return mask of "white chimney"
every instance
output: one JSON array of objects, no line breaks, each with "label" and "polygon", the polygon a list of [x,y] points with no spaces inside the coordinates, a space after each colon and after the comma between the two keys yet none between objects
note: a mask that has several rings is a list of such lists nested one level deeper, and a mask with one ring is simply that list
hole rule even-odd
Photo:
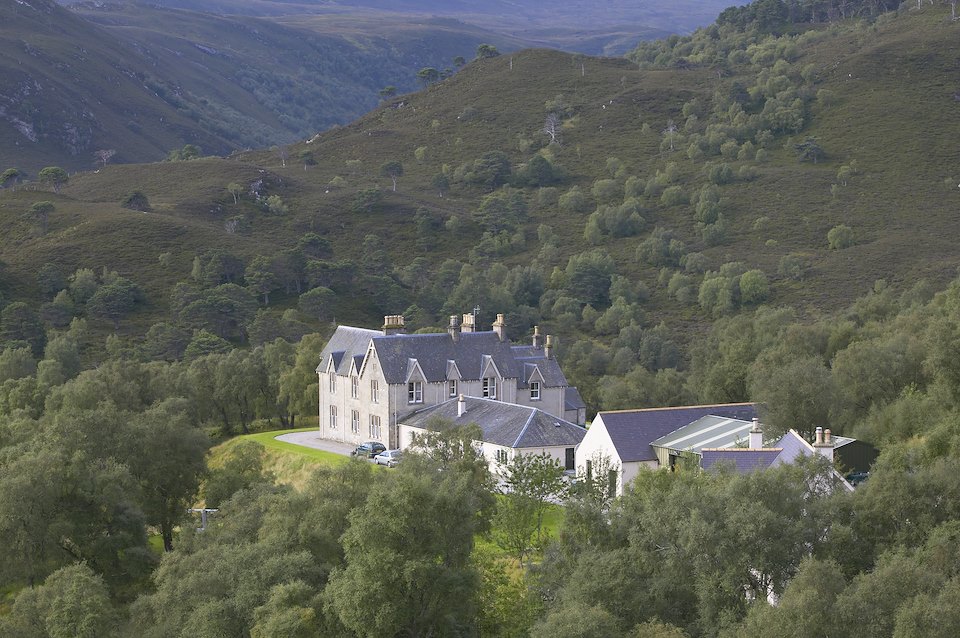
[{"label": "white chimney", "polygon": [[752,421],[753,423],[752,427],[749,433],[749,449],[763,449],[763,432],[758,418],[754,417]]},{"label": "white chimney", "polygon": [[834,455],[834,443],[829,429],[824,431],[822,427],[816,427],[816,439],[813,447],[814,447],[816,451],[824,456],[832,463]]},{"label": "white chimney", "polygon": [[386,336],[405,333],[405,329],[404,325],[405,321],[403,315],[388,315],[384,317],[383,333]]},{"label": "white chimney", "polygon": [[466,412],[466,405],[465,398],[464,394],[460,394],[458,398],[457,410],[457,414],[458,418],[463,416]]},{"label": "white chimney", "polygon": [[462,315],[462,324],[461,331],[465,333],[472,333],[476,331],[475,315],[471,313],[467,313]]}]

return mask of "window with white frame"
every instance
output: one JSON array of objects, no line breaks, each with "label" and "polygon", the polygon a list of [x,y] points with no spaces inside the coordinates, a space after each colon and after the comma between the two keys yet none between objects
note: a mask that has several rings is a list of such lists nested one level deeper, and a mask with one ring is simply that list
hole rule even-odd
[{"label": "window with white frame", "polygon": [[379,386],[378,381],[374,379],[370,381],[371,402],[378,403],[379,397]]},{"label": "window with white frame", "polygon": [[497,397],[496,378],[482,378],[482,397],[494,399]]},{"label": "window with white frame", "polygon": [[456,397],[458,393],[458,384],[456,379],[450,379],[449,382],[449,397]]},{"label": "window with white frame", "polygon": [[360,412],[357,410],[352,410],[351,417],[351,432],[355,434],[359,434],[360,430]]},{"label": "window with white frame", "polygon": [[336,391],[336,373],[332,371],[329,375],[329,392],[333,395]]},{"label": "window with white frame", "polygon": [[369,436],[374,439],[380,439],[381,435],[381,420],[379,416],[371,415],[369,423]]},{"label": "window with white frame", "polygon": [[498,463],[502,464],[506,464],[508,461],[508,453],[506,449],[498,448],[495,452],[495,458]]},{"label": "window with white frame", "polygon": [[355,399],[359,397],[359,377],[353,376],[351,379],[351,397]]},{"label": "window with white frame", "polygon": [[530,381],[530,399],[533,401],[537,401],[541,399],[541,386],[539,381]]},{"label": "window with white frame", "polygon": [[408,383],[408,403],[423,403],[423,385],[421,381],[413,381]]},{"label": "window with white frame", "polygon": [[333,430],[337,429],[337,406],[332,405],[330,406],[329,423],[329,427]]}]

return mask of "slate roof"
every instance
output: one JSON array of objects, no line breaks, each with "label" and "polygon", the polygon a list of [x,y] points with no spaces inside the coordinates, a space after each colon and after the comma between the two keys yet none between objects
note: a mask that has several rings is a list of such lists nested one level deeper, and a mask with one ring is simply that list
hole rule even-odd
[{"label": "slate roof", "polygon": [[701,452],[701,467],[706,470],[722,464],[729,464],[738,473],[748,473],[758,470],[769,468],[782,452],[782,448],[758,449],[726,448],[720,449],[703,448]]},{"label": "slate roof", "polygon": [[651,442],[650,446],[665,448],[678,451],[691,451],[699,453],[703,448],[731,448],[749,439],[749,433],[753,425],[751,421],[708,415]]},{"label": "slate roof", "polygon": [[783,449],[781,454],[775,459],[771,465],[776,465],[793,463],[799,457],[816,453],[816,450],[794,430],[790,430],[777,442],[776,447]]},{"label": "slate roof", "polygon": [[651,461],[657,458],[651,446],[651,442],[699,419],[709,415],[750,421],[757,416],[756,403],[741,403],[737,404],[723,404],[602,412],[598,413],[622,462]]},{"label": "slate roof", "polygon": [[567,410],[576,410],[585,409],[586,405],[581,396],[577,388],[573,386],[569,386],[565,388],[564,399],[565,404],[564,409]]},{"label": "slate roof", "polygon": [[434,417],[440,417],[459,425],[475,424],[481,428],[483,441],[501,446],[515,448],[572,447],[578,445],[585,435],[586,429],[563,419],[548,414],[538,409],[484,398],[465,397],[466,412],[458,417],[458,399],[451,399],[442,403],[417,410],[397,420],[399,424],[428,429],[429,421]]},{"label": "slate roof", "polygon": [[410,360],[416,360],[428,383],[447,381],[451,361],[455,363],[464,380],[479,380],[483,373],[487,359],[491,360],[503,378],[518,379],[521,387],[525,386],[534,364],[539,368],[545,387],[562,387],[568,384],[555,358],[545,359],[543,350],[525,346],[513,346],[507,341],[502,341],[494,331],[461,332],[457,342],[447,333],[384,335],[381,331],[343,326],[339,326],[322,351],[318,372],[324,371],[332,357],[337,374],[348,375],[350,362],[358,356],[362,361],[372,340],[388,384],[406,384],[412,365]]}]

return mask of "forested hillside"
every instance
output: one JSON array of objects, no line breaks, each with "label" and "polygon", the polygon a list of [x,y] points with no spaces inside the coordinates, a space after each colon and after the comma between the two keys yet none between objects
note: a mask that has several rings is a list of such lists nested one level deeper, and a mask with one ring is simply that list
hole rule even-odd
[{"label": "forested hillside", "polygon": [[[693,34],[642,45],[626,59],[600,59],[538,49],[502,54],[488,45],[451,78],[426,73],[419,93],[395,97],[353,123],[292,145],[215,157],[186,144],[164,161],[71,175],[53,165],[26,180],[13,168],[2,172],[0,199],[0,546],[0,634],[22,636],[230,636],[399,635],[715,637],[820,635],[948,638],[959,633],[960,499],[960,252],[955,243],[960,175],[953,132],[959,116],[960,25],[947,2],[884,13],[883,3],[822,4],[761,0]],[[729,401],[760,400],[766,433],[820,426],[876,444],[882,452],[868,479],[853,493],[837,488],[831,468],[814,461],[749,475],[687,471],[642,473],[622,498],[611,502],[603,470],[566,490],[547,469],[537,476],[563,504],[555,528],[544,529],[535,490],[498,494],[466,431],[443,432],[394,470],[374,472],[362,462],[322,468],[303,491],[277,484],[262,465],[262,449],[241,442],[208,465],[204,453],[213,442],[259,428],[296,427],[317,413],[317,355],[335,323],[378,327],[384,314],[405,314],[408,329],[434,330],[479,304],[481,325],[505,312],[508,337],[525,341],[534,325],[557,337],[560,362],[593,410]],[[221,510],[203,534],[183,512],[200,502]],[[518,486],[529,467],[507,467]]]},{"label": "forested hillside", "polygon": [[0,6],[0,166],[16,166],[34,176],[39,169],[52,163],[73,170],[89,170],[99,165],[97,151],[113,151],[108,160],[115,163],[158,161],[187,142],[218,156],[239,148],[262,147],[310,138],[318,132],[348,122],[376,105],[385,86],[404,93],[419,86],[416,73],[423,67],[455,68],[454,57],[469,56],[482,41],[507,49],[519,47],[522,42],[454,21],[433,24],[398,21],[361,37],[353,30],[319,22],[306,29],[301,21],[285,25],[253,17],[234,18],[129,4],[86,4],[67,11],[51,0],[33,0]]}]

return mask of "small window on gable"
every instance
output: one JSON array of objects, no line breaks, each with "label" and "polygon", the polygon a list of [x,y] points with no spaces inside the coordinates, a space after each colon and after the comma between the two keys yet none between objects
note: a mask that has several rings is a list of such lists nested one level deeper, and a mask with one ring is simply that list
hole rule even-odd
[{"label": "small window on gable", "polygon": [[496,399],[497,395],[496,380],[495,378],[483,378],[482,383],[482,396],[486,398]]},{"label": "small window on gable", "polygon": [[456,379],[450,379],[449,382],[449,397],[456,397],[458,393],[458,384]]},{"label": "small window on gable", "polygon": [[413,381],[408,383],[408,403],[423,403],[423,385],[421,381]]},{"label": "small window on gable", "polygon": [[351,379],[351,397],[355,399],[359,397],[359,377],[353,376]]},{"label": "small window on gable", "polygon": [[329,372],[329,391],[332,395],[336,393],[336,384],[337,376],[335,372]]},{"label": "small window on gable", "polygon": [[377,380],[371,380],[370,385],[371,398],[371,402],[378,403],[379,397],[379,388]]},{"label": "small window on gable", "polygon": [[530,381],[530,399],[533,401],[539,401],[541,398],[541,387],[539,381]]}]

